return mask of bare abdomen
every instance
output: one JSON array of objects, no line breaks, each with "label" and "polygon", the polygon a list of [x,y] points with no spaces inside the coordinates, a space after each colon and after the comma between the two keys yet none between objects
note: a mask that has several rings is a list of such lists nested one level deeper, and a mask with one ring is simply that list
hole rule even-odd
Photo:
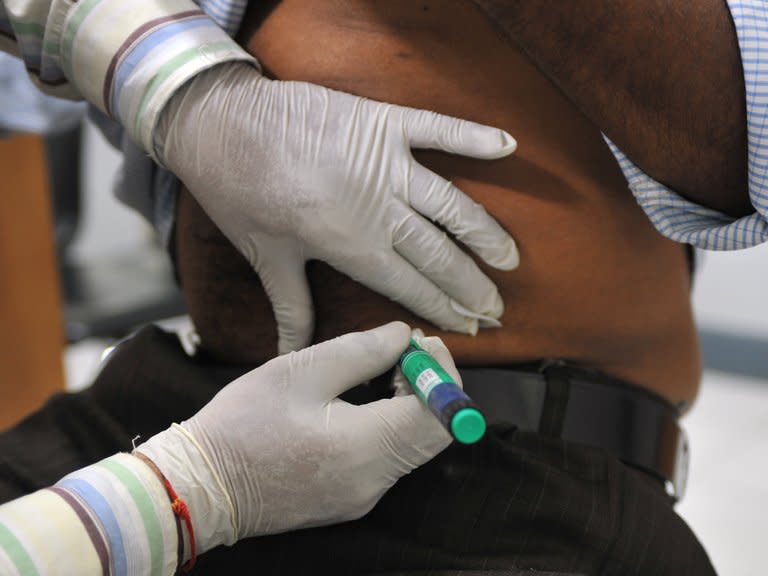
[{"label": "bare abdomen", "polygon": [[[697,347],[689,303],[689,281],[683,249],[657,235],[627,190],[625,181],[599,133],[470,3],[461,0],[420,2],[401,0],[388,2],[285,0],[246,35],[247,45],[270,74],[279,79],[307,81],[383,101],[429,109],[504,128],[517,138],[520,147],[514,157],[492,162],[469,160],[434,152],[416,152],[416,159],[453,182],[488,209],[517,240],[522,262],[515,272],[501,272],[483,268],[498,285],[506,305],[502,329],[484,331],[473,337],[438,332],[395,305],[323,265],[311,265],[309,271],[318,313],[316,341],[399,318],[445,338],[459,365],[508,363],[548,357],[569,359],[630,380],[661,393],[674,401],[694,399],[699,375]],[[252,305],[261,317],[248,319],[261,325],[260,337],[275,343],[272,321],[260,290]],[[202,339],[214,342],[218,336],[201,330]]]}]

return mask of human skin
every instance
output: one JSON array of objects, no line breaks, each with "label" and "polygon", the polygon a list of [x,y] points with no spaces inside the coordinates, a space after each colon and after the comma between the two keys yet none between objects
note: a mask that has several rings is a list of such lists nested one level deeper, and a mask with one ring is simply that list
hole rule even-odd
[{"label": "human skin", "polygon": [[[597,129],[474,4],[463,0],[371,2],[288,0],[276,4],[253,3],[240,39],[259,59],[266,73],[277,79],[306,81],[383,101],[432,110],[503,128],[520,143],[515,156],[491,162],[471,160],[436,152],[414,152],[418,161],[447,178],[481,204],[517,239],[522,263],[516,271],[503,272],[480,266],[498,286],[506,305],[502,328],[482,330],[476,337],[441,332],[382,296],[377,295],[321,263],[313,262],[307,268],[316,308],[315,342],[398,318],[444,339],[459,366],[503,365],[543,358],[562,358],[625,379],[662,394],[674,403],[693,401],[700,374],[698,350],[689,299],[690,283],[684,249],[657,234],[626,188],[626,182]],[[203,349],[221,360],[248,363],[262,362],[276,354],[276,331],[270,305],[254,273],[186,192],[179,199],[176,241],[178,272]]]},{"label": "human skin", "polygon": [[492,17],[501,31],[518,44],[551,79],[636,163],[651,176],[695,202],[737,217],[754,211],[749,201],[747,181],[747,135],[745,87],[737,37],[726,0],[576,0],[555,3],[541,0],[472,0]]}]

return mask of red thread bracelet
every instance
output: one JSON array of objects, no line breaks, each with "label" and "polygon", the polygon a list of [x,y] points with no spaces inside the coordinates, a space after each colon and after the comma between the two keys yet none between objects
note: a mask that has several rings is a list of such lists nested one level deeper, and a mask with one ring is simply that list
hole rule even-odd
[{"label": "red thread bracelet", "polygon": [[183,572],[189,572],[195,565],[197,556],[196,551],[196,546],[194,532],[190,513],[185,502],[179,498],[172,486],[165,476],[161,475],[162,480],[166,490],[171,500],[171,508],[176,516],[184,520],[186,526],[188,531],[190,543],[190,558],[185,564],[180,567]]},{"label": "red thread bracelet", "polygon": [[197,556],[194,530],[191,519],[191,515],[185,502],[180,499],[168,480],[165,476],[152,460],[140,452],[134,451],[133,456],[144,462],[148,466],[162,482],[171,501],[171,508],[176,518],[176,527],[179,541],[178,558],[179,565],[183,557],[183,536],[180,524],[178,518],[183,519],[188,531],[190,543],[190,560],[185,564],[178,567],[184,572],[189,572],[195,565]]}]

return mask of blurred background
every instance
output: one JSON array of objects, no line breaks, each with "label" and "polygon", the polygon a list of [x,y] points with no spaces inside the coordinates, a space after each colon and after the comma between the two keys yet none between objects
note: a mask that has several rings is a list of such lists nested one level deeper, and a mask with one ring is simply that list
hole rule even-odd
[{"label": "blurred background", "polygon": [[[41,100],[30,84],[27,90],[18,88],[13,67],[17,65],[0,55],[0,108],[12,111],[0,125],[0,162],[4,177],[0,194],[0,348],[0,387],[0,429],[39,406],[49,394],[60,389],[79,390],[90,383],[106,350],[135,327],[155,320],[184,334],[191,330],[167,257],[145,220],[116,201],[111,191],[120,163],[120,156],[84,116],[84,107]],[[768,244],[734,254],[699,253],[693,298],[699,325],[706,370],[699,400],[684,422],[691,438],[692,457],[687,496],[678,509],[705,545],[719,573],[725,576],[763,574],[765,562],[764,540],[768,532],[768,360]],[[45,132],[46,136],[10,136],[19,132]],[[54,327],[64,325],[63,334]]]}]

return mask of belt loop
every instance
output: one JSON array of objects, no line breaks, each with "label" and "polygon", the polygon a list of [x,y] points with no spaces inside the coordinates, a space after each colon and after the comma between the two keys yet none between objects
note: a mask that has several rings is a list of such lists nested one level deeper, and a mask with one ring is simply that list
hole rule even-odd
[{"label": "belt loop", "polygon": [[563,361],[550,359],[543,361],[540,370],[544,376],[547,386],[539,427],[539,433],[544,436],[559,438],[562,434],[564,419],[570,391],[570,381],[567,367]]}]

